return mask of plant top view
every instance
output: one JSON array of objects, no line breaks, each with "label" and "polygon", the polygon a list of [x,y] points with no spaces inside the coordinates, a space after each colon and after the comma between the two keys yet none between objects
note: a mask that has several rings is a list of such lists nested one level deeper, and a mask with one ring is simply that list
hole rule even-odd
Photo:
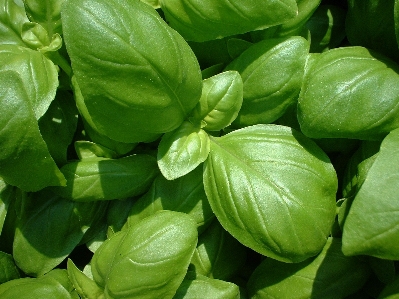
[{"label": "plant top view", "polygon": [[399,0],[0,0],[0,299],[316,299],[399,299]]}]

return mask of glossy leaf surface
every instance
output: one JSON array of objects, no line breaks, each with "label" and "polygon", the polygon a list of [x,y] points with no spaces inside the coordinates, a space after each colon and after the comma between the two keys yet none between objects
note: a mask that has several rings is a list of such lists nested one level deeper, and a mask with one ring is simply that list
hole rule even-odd
[{"label": "glossy leaf surface", "polygon": [[202,80],[198,63],[193,53],[182,37],[168,27],[153,8],[138,0],[124,2],[99,0],[69,0],[64,3],[62,10],[63,31],[67,49],[72,62],[72,67],[81,91],[88,114],[99,132],[115,140],[127,143],[152,140],[159,134],[171,131],[178,127],[198,101],[201,93]]},{"label": "glossy leaf surface", "polygon": [[335,216],[335,194],[337,190],[337,178],[331,163],[323,151],[315,143],[291,128],[274,125],[257,125],[234,131],[222,137],[211,137],[211,150],[204,169],[204,187],[213,211],[224,228],[244,245],[264,255],[286,262],[299,262],[317,254],[325,244]]},{"label": "glossy leaf surface", "polygon": [[119,232],[103,243],[101,247],[96,251],[92,260],[92,271],[94,279],[100,286],[104,288],[105,298],[124,299],[133,298],[137,299],[144,298],[172,298],[176,292],[186,273],[190,259],[197,243],[197,231],[195,221],[189,216],[183,213],[168,211],[160,211],[136,224],[125,231]]}]

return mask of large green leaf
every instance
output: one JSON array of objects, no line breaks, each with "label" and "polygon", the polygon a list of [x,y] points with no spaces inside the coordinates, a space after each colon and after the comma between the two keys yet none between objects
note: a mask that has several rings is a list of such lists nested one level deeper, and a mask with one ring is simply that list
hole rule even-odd
[{"label": "large green leaf", "polygon": [[62,20],[65,43],[72,62],[72,67],[81,91],[86,111],[83,116],[90,117],[98,131],[112,139],[123,142],[133,142],[146,141],[156,138],[159,134],[171,131],[178,127],[197,103],[200,97],[202,83],[199,65],[192,51],[182,37],[169,27],[152,7],[138,0],[129,1],[105,0],[70,0],[65,2],[62,8]]},{"label": "large green leaf", "polygon": [[63,197],[76,201],[88,201],[103,200],[122,199],[144,193],[151,184],[156,175],[159,173],[155,158],[146,154],[137,154],[118,159],[107,159],[103,158],[91,159],[73,162],[68,163],[61,168],[61,172],[65,175],[68,184],[64,187],[54,187],[52,190],[57,194]]},{"label": "large green leaf", "polygon": [[297,16],[298,8],[295,0],[256,0],[249,2],[233,0],[208,0],[204,1],[194,0],[185,1],[181,0],[160,0],[161,7],[171,27],[178,31],[185,39],[199,42],[203,41],[216,39],[228,36],[266,28],[275,25],[281,24]]},{"label": "large green leaf", "polygon": [[0,119],[0,148],[2,149],[0,153],[0,175],[8,184],[16,186],[26,191],[37,191],[47,186],[51,186],[65,185],[65,179],[50,155],[46,145],[40,133],[34,109],[26,90],[25,82],[20,78],[16,72],[10,71],[0,71],[0,104],[2,117]]},{"label": "large green leaf", "polygon": [[341,138],[366,139],[381,139],[392,130],[399,126],[399,69],[397,65],[378,54],[362,47],[344,47],[330,50],[319,55],[313,63],[306,76],[298,102],[298,119],[303,133],[312,138],[330,138],[334,137]]},{"label": "large green leaf", "polygon": [[55,97],[57,88],[59,84],[58,79],[58,74],[57,69],[53,62],[48,59],[41,53],[27,48],[13,45],[0,45],[0,72],[2,72],[10,70],[17,74],[23,83],[24,90],[35,113],[36,118],[38,119],[44,115],[51,103]]},{"label": "large green leaf", "polygon": [[224,136],[211,138],[211,151],[205,163],[204,176],[205,190],[214,213],[224,228],[243,244],[264,255],[286,262],[299,262],[317,254],[323,248],[331,229],[335,214],[335,199],[337,188],[337,179],[333,166],[324,152],[312,141],[291,128],[274,125],[257,125],[234,131]]},{"label": "large green leaf", "polygon": [[186,214],[172,211],[160,211],[144,219],[127,230],[119,232],[106,241],[102,245],[95,253],[91,263],[94,280],[104,289],[105,298],[124,299],[159,298],[172,298],[184,277],[197,242],[197,232],[195,220]]},{"label": "large green leaf", "polygon": [[22,30],[22,25],[26,22],[30,22],[26,15],[25,10],[23,6],[20,1],[12,0],[0,0],[0,44],[12,44],[24,46],[21,36]]},{"label": "large green leaf", "polygon": [[27,274],[31,276],[40,276],[48,272],[61,263],[81,241],[85,233],[97,217],[104,215],[107,204],[106,202],[79,203],[58,197],[48,191],[41,191],[25,197],[22,201],[18,216],[18,222],[13,245],[13,256],[19,268]]},{"label": "large green leaf", "polygon": [[278,299],[287,299],[318,298],[329,299],[344,298],[360,289],[366,282],[371,273],[370,269],[366,262],[356,257],[346,257],[342,252],[341,248],[342,244],[340,239],[334,239],[330,238],[323,249],[318,256],[303,262],[295,264],[282,263],[271,259],[265,259],[252,274],[248,282],[247,288],[250,298],[255,299],[271,298]]},{"label": "large green leaf", "polygon": [[226,70],[236,70],[240,73],[243,83],[243,102],[237,118],[233,123],[234,126],[242,127],[262,123],[270,123],[274,121],[284,114],[288,107],[294,104],[298,97],[303,79],[304,71],[309,48],[309,43],[302,37],[296,36],[289,38],[268,39],[255,44],[245,51],[236,59],[226,67]]},{"label": "large green leaf", "polygon": [[347,255],[358,255],[362,254],[369,255],[385,259],[390,259],[395,260],[399,259],[399,245],[397,241],[399,237],[399,220],[398,216],[399,204],[397,197],[397,187],[399,183],[399,129],[393,131],[383,140],[380,150],[352,204],[345,222],[343,230],[343,252]]}]

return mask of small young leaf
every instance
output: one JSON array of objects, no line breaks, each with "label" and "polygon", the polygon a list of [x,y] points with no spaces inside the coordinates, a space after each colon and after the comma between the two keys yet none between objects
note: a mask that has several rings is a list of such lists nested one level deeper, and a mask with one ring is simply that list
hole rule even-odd
[{"label": "small young leaf", "polygon": [[199,123],[204,122],[205,124],[202,129],[210,131],[219,131],[231,124],[231,123],[237,116],[242,104],[243,98],[243,83],[240,74],[236,71],[226,71],[204,80],[203,85],[202,95],[199,102],[192,112],[189,118],[193,123]]},{"label": "small young leaf", "polygon": [[71,282],[78,293],[83,299],[98,299],[103,295],[103,291],[93,280],[88,277],[77,268],[71,259],[68,259],[67,266],[68,276]]},{"label": "small young leaf", "polygon": [[177,129],[171,132],[164,134],[159,144],[157,158],[160,171],[168,180],[173,180],[185,175],[194,169],[200,164],[205,161],[208,155],[210,147],[208,134],[198,126],[186,121]]}]

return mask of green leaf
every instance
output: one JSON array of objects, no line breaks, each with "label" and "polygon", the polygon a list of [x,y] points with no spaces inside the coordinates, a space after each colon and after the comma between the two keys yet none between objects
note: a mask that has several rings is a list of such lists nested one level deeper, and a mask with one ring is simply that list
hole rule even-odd
[{"label": "green leaf", "polygon": [[182,37],[169,27],[152,7],[138,0],[131,1],[103,0],[70,0],[65,2],[62,8],[62,19],[65,43],[72,62],[72,67],[81,91],[83,101],[87,111],[83,116],[89,115],[97,131],[114,140],[129,143],[153,140],[163,133],[172,131],[180,125],[197,103],[201,94],[202,81],[199,65],[192,51]]},{"label": "green leaf", "polygon": [[56,51],[60,49],[62,45],[62,37],[58,34],[54,34],[51,38],[45,28],[40,25],[40,24],[32,22],[28,22],[23,24],[21,37],[27,46],[35,50],[37,50],[43,53],[50,51]]},{"label": "green leaf", "polygon": [[66,270],[56,269],[39,278],[25,278],[15,279],[0,285],[0,295],[2,299],[13,299],[17,298],[24,299],[38,298],[45,299],[79,299],[79,296],[74,289],[70,281]]},{"label": "green leaf", "polygon": [[15,193],[16,191],[14,187],[6,184],[2,178],[0,176],[0,235],[2,231],[2,230],[10,203],[15,197]]},{"label": "green leaf", "polygon": [[194,279],[184,279],[176,293],[173,299],[194,299],[201,298],[224,299],[240,299],[240,291],[238,286],[230,282],[206,277],[206,276],[199,275]]},{"label": "green leaf", "polygon": [[311,36],[310,52],[322,52],[329,49],[333,48],[338,47],[345,37],[346,35],[345,28],[345,24],[346,10],[338,6],[332,5],[320,5],[306,24],[306,28],[308,28],[310,32]]},{"label": "green leaf", "polygon": [[16,266],[13,258],[12,255],[0,251],[0,284],[4,283],[11,280],[20,278],[20,273],[17,267]]},{"label": "green leaf", "polygon": [[2,116],[0,120],[0,147],[2,150],[0,154],[0,175],[8,184],[16,186],[26,191],[37,191],[47,186],[65,185],[65,179],[50,155],[46,145],[40,133],[35,114],[30,99],[25,90],[25,84],[18,74],[12,71],[0,71],[0,104]]},{"label": "green leaf", "polygon": [[287,109],[295,103],[299,94],[303,78],[305,65],[308,54],[309,44],[304,38],[297,36],[296,37],[264,40],[251,46],[236,59],[226,67],[226,70],[236,70],[240,73],[243,83],[243,101],[242,106],[237,118],[233,123],[233,126],[240,127],[262,123],[270,123],[282,116]]},{"label": "green leaf", "polygon": [[80,242],[86,232],[98,215],[104,215],[107,204],[106,202],[78,203],[58,197],[47,191],[41,191],[24,198],[22,202],[18,217],[19,218],[13,244],[13,256],[18,266],[27,274],[31,276],[40,276],[48,272],[61,263],[72,251]]},{"label": "green leaf", "polygon": [[386,285],[379,295],[378,298],[379,299],[398,299],[399,297],[399,275],[397,275],[394,281]]},{"label": "green leaf", "polygon": [[291,264],[283,263],[270,259],[265,259],[256,269],[251,276],[248,282],[247,287],[250,298],[254,299],[269,298],[281,299],[290,298],[294,299],[307,298],[321,298],[329,299],[344,298],[360,289],[366,282],[371,273],[370,269],[366,262],[356,257],[346,257],[341,250],[341,239],[329,238],[321,253],[316,257],[300,263]]},{"label": "green leaf", "polygon": [[72,96],[69,92],[58,90],[55,98],[44,115],[40,119],[38,123],[40,131],[45,142],[52,157],[59,166],[67,163],[67,153],[68,147],[71,143],[77,128],[78,116],[78,111],[74,102]]},{"label": "green leaf", "polygon": [[30,22],[26,15],[23,5],[19,5],[20,1],[10,0],[0,0],[0,44],[12,44],[16,45],[25,46],[25,45],[21,37],[22,29],[22,25],[26,22]]},{"label": "green leaf", "polygon": [[105,147],[95,143],[89,141],[81,140],[79,141],[75,141],[74,146],[79,160],[86,160],[91,159],[98,160],[99,157],[108,158],[113,159],[118,158],[118,155],[113,151]]},{"label": "green leaf", "polygon": [[305,79],[298,102],[298,119],[303,133],[312,138],[346,138],[372,140],[379,140],[392,130],[399,126],[399,69],[397,65],[378,54],[362,47],[344,47],[330,50],[319,55],[313,63]]},{"label": "green leaf", "polygon": [[13,45],[0,45],[0,72],[11,71],[18,75],[18,76],[23,83],[23,88],[35,113],[36,118],[38,119],[43,116],[54,99],[58,85],[58,74],[56,66],[52,62],[39,52],[26,48]]},{"label": "green leaf", "polygon": [[155,158],[146,154],[137,154],[118,159],[110,159],[100,158],[71,162],[65,165],[61,168],[61,172],[65,175],[67,182],[67,187],[56,187],[52,188],[53,192],[63,197],[76,201],[91,201],[102,200],[123,199],[128,197],[140,195],[146,191],[157,174],[159,173]]},{"label": "green leaf", "polygon": [[399,142],[399,129],[391,132],[383,141],[379,152],[352,204],[345,222],[343,230],[343,252],[347,255],[355,255],[364,254],[384,259],[395,260],[399,259],[399,245],[396,241],[399,237],[399,221],[397,216],[399,207],[397,199],[397,186],[399,182],[399,152],[398,148]]},{"label": "green leaf", "polygon": [[83,299],[97,299],[101,298],[103,294],[103,290],[92,280],[79,270],[75,265],[71,259],[68,259],[67,266],[68,276],[71,282],[78,293]]},{"label": "green leaf", "polygon": [[150,216],[124,231],[117,233],[105,242],[95,253],[91,263],[94,280],[104,289],[105,298],[166,298],[172,298],[184,277],[197,242],[197,231],[195,221],[189,216],[183,213],[168,211],[162,211]]},{"label": "green leaf", "polygon": [[182,176],[188,173],[194,169],[200,164],[205,161],[208,155],[210,147],[208,134],[197,125],[193,125],[192,123],[186,121],[178,128],[174,131],[164,134],[159,144],[157,156],[157,160],[160,171],[168,180],[173,180]]},{"label": "green leaf", "polygon": [[33,22],[39,23],[48,33],[50,37],[57,32],[60,36],[62,34],[61,13],[61,5],[66,0],[23,0],[25,7],[26,13],[29,19]]},{"label": "green leaf", "polygon": [[189,120],[194,123],[200,123],[204,122],[205,126],[201,127],[205,130],[214,131],[221,130],[231,124],[237,116],[242,104],[243,98],[243,83],[240,74],[236,71],[226,71],[204,80],[203,83],[202,95],[199,102],[191,113]]},{"label": "green leaf", "polygon": [[241,244],[227,232],[223,228],[217,220],[214,220],[204,233],[199,236],[198,244],[191,260],[190,268],[194,269],[196,274],[203,275],[212,278],[228,281],[236,274],[239,272],[244,265],[246,260],[246,248]]},{"label": "green leaf", "polygon": [[297,36],[301,36],[305,25],[309,18],[311,18],[315,11],[318,7],[321,1],[322,0],[296,0],[298,8],[298,13],[295,17],[280,25],[275,26],[267,28],[263,30],[251,32],[251,36],[254,41],[259,41],[263,39],[282,37]]},{"label": "green leaf", "polygon": [[161,175],[156,177],[149,190],[134,203],[131,209],[125,226],[129,227],[139,222],[143,219],[154,214],[156,212],[162,210],[170,210],[189,214],[196,222],[200,234],[209,224],[214,217],[214,215],[210,206],[204,190],[202,174],[202,165],[187,174],[173,181],[168,180]]},{"label": "green leaf", "polygon": [[346,18],[346,24],[345,28],[348,40],[353,46],[361,46],[372,49],[393,59],[397,62],[399,62],[399,53],[398,44],[396,39],[394,15],[395,15],[395,0],[349,0]]},{"label": "green leaf", "polygon": [[200,42],[208,40],[212,40],[265,28],[275,25],[281,24],[290,20],[296,16],[298,12],[298,8],[295,0],[281,0],[277,1],[267,0],[257,0],[249,2],[237,1],[216,1],[208,0],[204,1],[160,0],[161,7],[170,26],[180,33],[185,39]]},{"label": "green leaf", "polygon": [[337,178],[333,166],[324,152],[312,141],[291,128],[274,125],[257,125],[234,131],[222,137],[211,137],[211,150],[204,167],[204,182],[205,190],[213,211],[221,224],[230,234],[243,244],[262,254],[281,261],[290,262],[300,262],[320,252],[327,239],[335,217],[335,199],[337,188]]}]

